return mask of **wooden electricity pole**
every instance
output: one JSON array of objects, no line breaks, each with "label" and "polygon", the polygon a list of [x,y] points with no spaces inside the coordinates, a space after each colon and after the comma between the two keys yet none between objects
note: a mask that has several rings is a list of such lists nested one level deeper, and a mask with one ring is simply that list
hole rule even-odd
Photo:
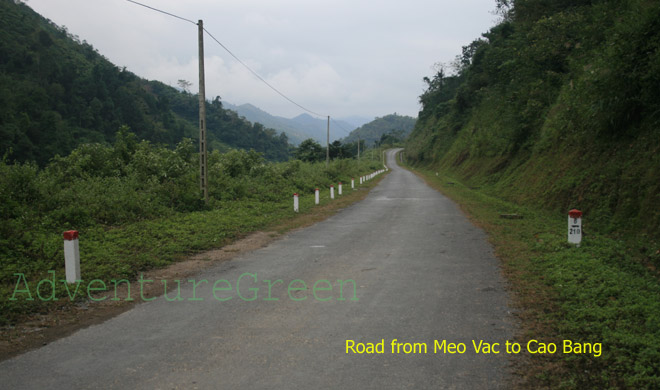
[{"label": "wooden electricity pole", "polygon": [[199,140],[200,170],[200,189],[202,190],[205,202],[208,203],[208,187],[207,164],[206,122],[205,93],[204,59],[204,54],[203,33],[204,35],[203,20],[198,20],[198,41],[199,63],[199,131],[200,129]]},{"label": "wooden electricity pole", "polygon": [[326,169],[328,168],[329,164],[329,154],[330,156],[329,149],[329,143],[330,125],[330,116],[328,116],[327,119],[327,140],[326,159]]}]

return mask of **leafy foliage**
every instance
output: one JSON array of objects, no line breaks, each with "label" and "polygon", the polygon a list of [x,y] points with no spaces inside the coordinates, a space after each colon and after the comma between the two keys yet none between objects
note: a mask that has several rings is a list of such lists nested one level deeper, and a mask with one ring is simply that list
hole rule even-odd
[{"label": "leafy foliage", "polygon": [[[24,162],[34,161],[42,167],[55,155],[67,155],[78,145],[93,142],[113,142],[115,134],[122,124],[128,126],[139,138],[173,147],[184,137],[194,138],[198,136],[198,98],[186,91],[182,92],[158,82],[149,82],[138,77],[124,68],[118,68],[101,55],[89,44],[68,33],[65,27],[59,27],[32,11],[27,5],[8,0],[1,0],[0,5],[0,155],[9,154],[13,159]],[[208,141],[211,148],[225,150],[229,146],[261,152],[270,160],[286,160],[290,154],[287,136],[242,119],[232,111],[224,110],[218,98],[207,104]]]},{"label": "leafy foliage", "polygon": [[[539,354],[526,356],[521,369],[523,376],[522,388],[560,388],[655,389],[660,383],[659,350],[657,346],[660,341],[660,285],[657,272],[649,272],[649,262],[660,266],[660,254],[657,250],[657,244],[641,237],[629,242],[593,232],[593,223],[585,218],[583,241],[579,248],[566,242],[566,215],[508,202],[462,184],[459,178],[442,172],[436,177],[437,169],[430,170],[422,168],[422,172],[428,182],[456,201],[487,230],[499,256],[511,290],[518,292],[515,296],[516,306],[526,308],[521,314],[523,331],[518,341],[524,343],[532,339],[544,342],[555,342],[559,348],[554,356]],[[602,355],[564,353],[562,344],[564,340],[602,344]],[[524,219],[510,220],[499,217],[503,212],[523,215]],[[557,358],[563,361],[563,365],[558,364]]]},{"label": "leafy foliage", "polygon": [[[499,249],[517,261],[511,270],[512,279],[529,279],[553,292],[552,301],[538,300],[536,310],[545,312],[534,320],[552,325],[556,339],[601,341],[606,352],[598,359],[582,356],[562,357],[564,372],[537,378],[545,388],[657,388],[660,375],[657,367],[660,320],[658,316],[658,286],[660,210],[657,206],[660,196],[660,93],[660,4],[656,1],[560,0],[497,0],[501,22],[465,48],[456,61],[457,75],[447,76],[442,72],[427,80],[428,88],[420,98],[423,108],[417,124],[406,144],[406,157],[415,164],[426,166],[451,178],[452,183],[465,183],[444,189],[468,201],[492,227]],[[566,245],[564,232],[566,211],[576,207],[584,212],[586,238],[579,251]],[[496,212],[504,209],[526,214],[519,227],[504,226]],[[520,247],[523,254],[512,253]]]},{"label": "leafy foliage", "polygon": [[[210,201],[206,206],[199,191],[199,169],[195,142],[186,138],[171,149],[139,139],[125,127],[117,135],[114,145],[84,144],[73,150],[68,156],[55,158],[42,169],[34,163],[11,163],[4,159],[0,161],[0,291],[1,324],[16,319],[18,313],[39,310],[39,302],[29,306],[25,301],[8,301],[16,282],[15,273],[24,273],[29,280],[37,280],[49,270],[62,271],[62,232],[71,229],[79,230],[84,243],[83,269],[86,278],[97,277],[107,280],[114,277],[132,277],[141,271],[169,263],[186,252],[221,245],[222,240],[286,216],[291,212],[291,194],[311,195],[317,187],[326,187],[365,174],[382,166],[376,161],[363,161],[359,168],[356,160],[334,159],[326,170],[325,163],[305,163],[299,160],[276,163],[268,163],[262,154],[254,151],[232,150],[226,153],[211,152],[208,159]],[[199,232],[201,239],[193,234],[201,225],[210,232]],[[189,242],[177,242],[176,236],[188,238]]]},{"label": "leafy foliage", "polygon": [[503,18],[499,24],[466,47],[455,62],[456,74],[448,77],[442,69],[432,79],[426,78],[428,89],[419,97],[423,107],[418,122],[407,143],[407,154],[411,161],[450,167],[477,186],[490,186],[494,192],[509,199],[537,205],[557,211],[578,207],[599,223],[596,228],[605,232],[634,230],[656,235],[660,228],[660,209],[653,206],[660,191],[658,165],[660,92],[660,50],[660,7],[657,2],[634,0],[624,2],[568,0],[552,2],[537,0],[498,1],[498,9]]},{"label": "leafy foliage", "polygon": [[[327,150],[314,140],[310,138],[302,142],[295,150],[295,157],[300,160],[308,162],[318,162],[326,160],[326,154],[329,154],[329,158],[333,160],[335,159],[354,158],[357,154],[357,143],[342,144],[339,140],[332,142]],[[362,143],[361,147],[364,147],[364,143]]]},{"label": "leafy foliage", "polygon": [[398,115],[394,113],[374,120],[352,131],[348,136],[343,139],[343,143],[356,143],[359,137],[361,141],[365,141],[365,145],[368,147],[373,147],[380,139],[385,134],[395,132],[400,132],[406,137],[412,130],[415,124],[416,119],[406,116]]}]

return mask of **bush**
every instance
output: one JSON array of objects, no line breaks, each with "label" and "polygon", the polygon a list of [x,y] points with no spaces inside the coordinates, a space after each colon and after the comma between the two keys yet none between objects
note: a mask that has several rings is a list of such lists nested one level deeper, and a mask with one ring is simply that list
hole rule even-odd
[{"label": "bush", "polygon": [[[213,151],[208,158],[209,182],[209,204],[205,204],[199,188],[198,156],[191,140],[183,140],[173,150],[154,145],[146,141],[138,142],[132,134],[120,130],[114,145],[86,144],[79,147],[66,157],[56,156],[43,170],[32,164],[10,163],[4,159],[0,161],[0,259],[0,291],[4,295],[0,305],[6,317],[0,317],[0,323],[10,321],[16,313],[41,309],[39,305],[26,306],[25,302],[7,301],[16,282],[15,272],[24,273],[29,280],[40,279],[50,269],[61,273],[63,256],[61,232],[73,229],[85,232],[85,243],[95,242],[97,246],[86,248],[86,275],[129,277],[144,269],[165,264],[174,257],[173,253],[205,247],[228,234],[263,223],[274,218],[289,207],[290,196],[294,193],[312,193],[315,187],[325,187],[377,169],[379,164],[375,162],[363,162],[359,171],[356,160],[333,160],[327,170],[324,163],[307,163],[297,160],[278,163],[267,163],[262,154],[253,151],[233,150],[223,154]],[[174,241],[165,245],[163,249],[151,247],[160,245],[162,237],[175,237],[192,234],[181,230],[177,220],[185,227],[188,219],[203,221],[209,234],[201,243],[189,242],[182,246]],[[207,213],[220,227],[206,220]],[[146,256],[153,252],[159,256]]]}]

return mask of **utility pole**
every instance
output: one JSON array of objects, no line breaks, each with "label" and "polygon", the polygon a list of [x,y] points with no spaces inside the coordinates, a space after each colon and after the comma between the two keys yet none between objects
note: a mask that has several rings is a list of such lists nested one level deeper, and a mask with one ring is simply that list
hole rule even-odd
[{"label": "utility pole", "polygon": [[326,159],[326,170],[329,166],[329,143],[330,125],[330,116],[328,116],[327,119],[327,140]]},{"label": "utility pole", "polygon": [[199,141],[200,169],[200,189],[202,190],[205,202],[208,203],[208,188],[207,165],[207,154],[206,131],[205,89],[204,62],[204,54],[203,33],[204,35],[203,20],[198,20],[198,41],[199,63],[199,130],[200,128]]}]

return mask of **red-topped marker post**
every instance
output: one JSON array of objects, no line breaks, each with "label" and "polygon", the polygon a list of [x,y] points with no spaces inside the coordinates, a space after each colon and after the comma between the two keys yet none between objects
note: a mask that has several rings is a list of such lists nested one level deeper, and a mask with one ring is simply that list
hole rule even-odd
[{"label": "red-topped marker post", "polygon": [[579,247],[582,237],[582,211],[575,209],[569,210],[568,223],[568,243],[575,244]]},{"label": "red-topped marker post", "polygon": [[67,283],[75,283],[76,281],[81,279],[80,265],[79,248],[78,238],[79,236],[78,231],[70,230],[63,233],[64,242],[65,272]]}]

